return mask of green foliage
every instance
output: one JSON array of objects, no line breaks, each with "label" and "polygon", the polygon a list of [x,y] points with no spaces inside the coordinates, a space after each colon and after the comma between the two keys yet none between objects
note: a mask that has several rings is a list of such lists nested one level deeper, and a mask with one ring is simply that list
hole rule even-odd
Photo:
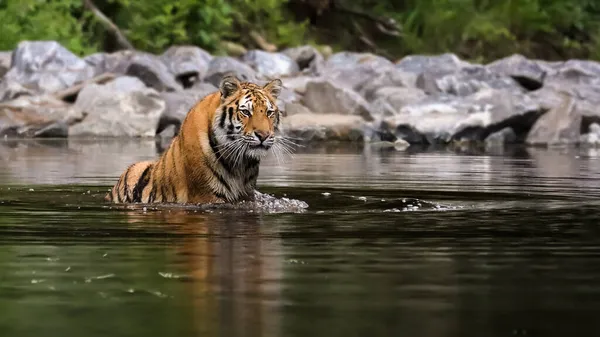
[{"label": "green foliage", "polygon": [[86,54],[97,50],[98,44],[84,32],[82,21],[76,15],[81,12],[82,2],[79,0],[46,1],[32,0],[0,0],[0,21],[2,26],[0,37],[0,50],[12,50],[21,40],[55,40],[73,52],[79,54]]},{"label": "green foliage", "polygon": [[[454,52],[467,59],[485,61],[515,53],[537,58],[560,59],[575,57],[600,59],[600,1],[592,0],[338,0],[342,5],[359,11],[393,18],[402,25],[402,36],[394,37],[372,34],[375,30],[372,22],[346,13],[329,13],[316,24],[309,24],[307,15],[302,16],[291,12],[288,0],[95,0],[95,5],[120,28],[137,49],[160,53],[172,44],[190,44],[199,46],[213,53],[222,53],[221,47],[224,40],[240,43],[249,48],[256,48],[250,36],[250,31],[256,31],[280,48],[313,42],[329,44],[336,50],[345,49],[356,50],[365,48],[360,39],[364,31],[388,56],[400,57],[406,54]],[[114,40],[102,25],[87,11],[83,9],[81,0],[0,0],[0,20],[2,27],[0,38],[0,50],[13,49],[20,40],[56,40],[79,55],[114,48]],[[357,30],[355,22],[363,26]]]}]

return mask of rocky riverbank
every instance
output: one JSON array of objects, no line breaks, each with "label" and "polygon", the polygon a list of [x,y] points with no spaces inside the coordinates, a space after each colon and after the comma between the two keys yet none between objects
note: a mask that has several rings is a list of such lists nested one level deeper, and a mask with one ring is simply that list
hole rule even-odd
[{"label": "rocky riverbank", "polygon": [[308,45],[275,53],[253,50],[238,58],[211,55],[202,49],[190,46],[173,46],[160,56],[136,51],[94,54],[80,59],[57,43],[49,41],[23,41],[14,51],[0,52],[0,137],[155,137],[166,140],[172,137],[189,108],[199,99],[215,90],[222,75],[232,70],[241,78],[261,82],[277,77],[282,79],[285,87],[278,104],[285,112],[285,133],[309,141],[390,142],[417,144],[475,143],[496,146],[512,143],[535,145],[600,145],[600,63],[582,60],[548,62],[515,55],[487,64],[469,63],[452,54],[428,56],[411,55],[394,62],[373,54],[341,52],[326,57]]}]

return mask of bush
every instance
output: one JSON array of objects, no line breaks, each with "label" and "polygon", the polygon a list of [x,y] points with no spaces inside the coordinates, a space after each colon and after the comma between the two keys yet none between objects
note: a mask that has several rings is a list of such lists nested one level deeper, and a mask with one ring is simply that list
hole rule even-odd
[{"label": "bush", "polygon": [[[600,2],[593,0],[482,0],[337,0],[337,4],[356,10],[394,18],[403,26],[402,37],[392,37],[373,34],[369,36],[379,48],[375,51],[397,58],[406,54],[454,52],[465,58],[477,61],[487,61],[518,52],[529,57],[550,59],[583,58],[600,59]],[[103,0],[94,3],[118,26],[137,49],[159,53],[174,44],[194,44],[214,53],[222,53],[221,42],[225,40],[240,43],[250,48],[256,48],[249,34],[253,29],[280,48],[311,42],[331,44],[334,49],[368,50],[360,40],[361,32],[372,32],[373,23],[332,9],[321,19],[308,24],[309,15],[290,11],[299,0]],[[77,54],[86,54],[100,50],[114,50],[114,40],[92,15],[83,9],[81,0],[5,0],[0,3],[0,18],[3,28],[0,38],[0,50],[13,49],[20,40],[56,40]]]}]

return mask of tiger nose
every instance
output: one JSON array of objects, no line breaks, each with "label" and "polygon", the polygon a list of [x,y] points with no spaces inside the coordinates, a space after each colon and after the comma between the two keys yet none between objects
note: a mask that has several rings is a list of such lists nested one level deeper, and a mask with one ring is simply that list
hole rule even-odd
[{"label": "tiger nose", "polygon": [[266,132],[258,130],[254,131],[254,132],[256,136],[259,140],[261,143],[265,141],[269,136],[270,135]]}]

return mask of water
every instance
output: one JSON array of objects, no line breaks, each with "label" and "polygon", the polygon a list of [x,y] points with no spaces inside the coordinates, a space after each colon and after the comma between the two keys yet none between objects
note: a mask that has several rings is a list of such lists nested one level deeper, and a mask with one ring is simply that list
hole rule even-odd
[{"label": "water", "polygon": [[0,144],[0,336],[444,336],[595,336],[600,330],[596,317],[600,304],[600,210],[600,150],[514,150],[498,154],[460,153],[440,150],[401,152],[373,147],[307,147],[281,165],[271,158],[261,167],[260,191],[276,197],[305,201],[310,206],[303,210],[281,207],[223,209],[180,207],[129,207],[107,205],[101,198],[127,164],[157,156],[154,141],[79,140],[59,141],[4,141]]}]

